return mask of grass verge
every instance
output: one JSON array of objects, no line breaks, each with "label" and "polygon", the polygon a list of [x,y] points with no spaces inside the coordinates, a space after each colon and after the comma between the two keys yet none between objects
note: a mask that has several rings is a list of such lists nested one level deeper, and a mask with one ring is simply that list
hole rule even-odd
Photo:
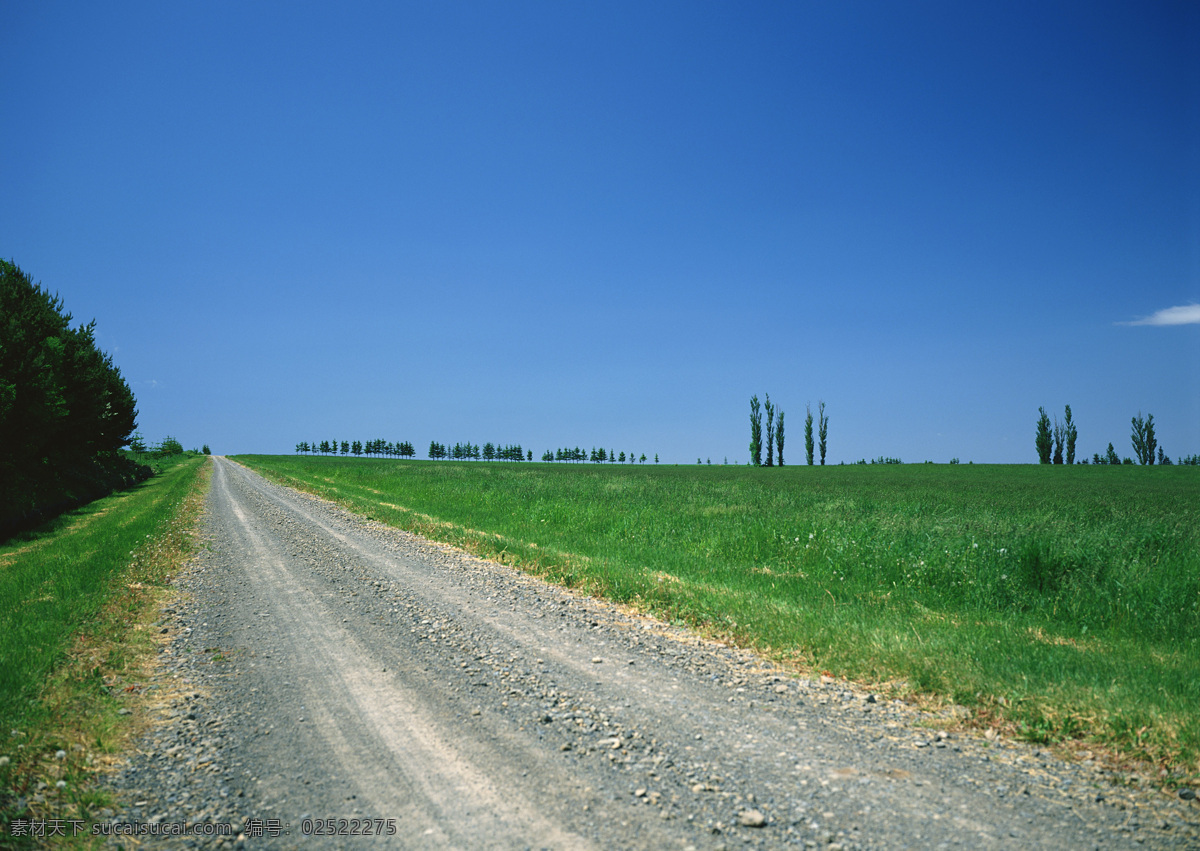
[{"label": "grass verge", "polygon": [[336,501],[362,514],[750,646],[796,668],[832,672],[906,696],[966,705],[974,724],[995,726],[1032,741],[1098,749],[1127,764],[1138,763],[1168,785],[1200,782],[1200,565],[1200,474],[1189,468],[894,465],[771,469],[467,463],[249,456],[237,459],[282,482]]},{"label": "grass verge", "polygon": [[[137,733],[137,714],[122,713],[123,702],[139,693],[150,671],[157,646],[151,625],[172,576],[196,546],[195,527],[201,512],[211,468],[202,458],[187,458],[163,468],[154,479],[62,515],[50,523],[0,546],[0,844],[31,845],[67,841],[108,802],[90,782]],[[14,819],[60,825],[60,837],[13,837]],[[86,836],[78,835],[76,844],[87,845]]]}]

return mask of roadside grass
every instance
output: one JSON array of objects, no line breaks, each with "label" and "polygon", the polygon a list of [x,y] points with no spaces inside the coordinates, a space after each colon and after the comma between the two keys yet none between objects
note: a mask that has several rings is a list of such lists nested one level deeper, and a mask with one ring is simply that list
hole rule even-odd
[{"label": "roadside grass", "polygon": [[[211,466],[193,456],[162,467],[158,475],[144,483],[64,514],[46,525],[0,545],[0,764],[0,842],[44,844],[50,837],[19,839],[11,835],[12,820],[62,820],[65,836],[53,841],[70,843],[76,825],[86,823],[109,801],[89,782],[137,732],[137,716],[120,714],[142,689],[158,646],[152,626],[171,577],[196,546],[194,528],[202,508]],[[80,834],[74,844],[86,847],[88,839]]]},{"label": "roadside grass", "polygon": [[1167,785],[1200,782],[1200,519],[1200,474],[1190,468],[884,465],[879,466],[754,468],[428,462],[245,455],[235,459],[284,483],[339,502],[356,512],[695,627],[764,652],[786,665],[848,677],[909,698],[953,701],[971,710],[971,724],[996,727],[1033,741],[1102,751],[1125,763],[1152,764]]}]

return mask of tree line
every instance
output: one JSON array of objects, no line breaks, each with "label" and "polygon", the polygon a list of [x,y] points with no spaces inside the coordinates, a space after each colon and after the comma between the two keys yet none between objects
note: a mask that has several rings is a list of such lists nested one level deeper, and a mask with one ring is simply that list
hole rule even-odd
[{"label": "tree line", "polygon": [[[1193,455],[1179,458],[1177,462],[1172,461],[1157,442],[1153,415],[1149,414],[1144,419],[1140,411],[1131,420],[1131,442],[1135,458],[1120,457],[1110,441],[1105,454],[1094,453],[1090,463],[1094,465],[1131,465],[1135,463],[1143,465],[1200,465],[1200,456]],[[1071,465],[1075,463],[1077,433],[1070,406],[1066,404],[1064,418],[1061,424],[1056,416],[1053,423],[1043,407],[1039,407],[1039,415],[1036,426],[1035,445],[1040,464],[1064,464]],[[1079,463],[1088,464],[1088,458],[1083,458]],[[1064,444],[1066,451],[1064,459]]]},{"label": "tree line", "polygon": [[308,454],[335,455],[339,454],[344,455],[387,457],[415,457],[415,450],[411,442],[399,441],[394,443],[383,439],[366,441],[334,441],[325,440],[311,443],[304,441],[295,445],[296,454]]},{"label": "tree line", "polygon": [[153,472],[121,453],[135,430],[137,412],[134,395],[111,358],[95,345],[95,321],[72,328],[72,318],[57,295],[52,295],[15,264],[0,259],[0,539],[69,509],[146,478]]},{"label": "tree line", "polygon": [[[370,441],[347,441],[327,440],[297,443],[294,450],[298,454],[341,455],[412,458],[417,454],[412,443],[405,441],[392,442],[378,439]],[[468,441],[456,443],[452,446],[431,440],[427,458],[438,460],[533,461],[533,452],[518,444],[502,444],[487,442],[481,447]],[[578,462],[645,463],[648,457],[643,453],[638,459],[633,452],[629,452],[591,448],[590,454],[578,447],[544,451],[540,459],[545,462],[568,461]],[[659,456],[655,454],[654,463],[659,463]]]},{"label": "tree line", "polygon": [[[541,460],[549,462],[561,461],[578,462],[589,461],[593,463],[638,463],[639,459],[634,452],[617,451],[610,449],[592,447],[590,453],[578,447],[572,448],[560,448],[552,452],[548,450],[543,454]],[[647,460],[647,456],[643,453],[640,457],[640,463],[644,464]],[[659,463],[658,454],[654,455],[654,463]]]},{"label": "tree line", "polygon": [[[762,404],[755,394],[750,401],[750,463],[754,466],[764,466],[762,451],[766,449],[765,467],[784,466],[785,418],[783,410],[777,412],[767,393]],[[828,418],[825,413],[825,403],[820,400],[818,409],[816,441],[814,441],[814,420],[811,404],[806,404],[805,437],[806,463],[811,466],[815,464],[815,449],[819,448],[820,465],[826,465]],[[763,422],[763,409],[766,413],[766,432],[764,443]]]},{"label": "tree line", "polygon": [[[144,438],[140,432],[135,432],[130,438],[129,451],[138,457],[145,457],[157,459],[186,454],[183,445],[174,437],[169,435],[162,439],[161,443],[147,445]],[[202,448],[189,450],[191,455],[211,455],[211,450],[207,443]]]},{"label": "tree line", "polygon": [[484,460],[519,461],[532,460],[532,450],[526,450],[519,444],[500,445],[487,442],[481,449],[478,444],[466,443],[457,443],[451,448],[431,440],[428,457],[435,460],[449,458],[453,460]]}]

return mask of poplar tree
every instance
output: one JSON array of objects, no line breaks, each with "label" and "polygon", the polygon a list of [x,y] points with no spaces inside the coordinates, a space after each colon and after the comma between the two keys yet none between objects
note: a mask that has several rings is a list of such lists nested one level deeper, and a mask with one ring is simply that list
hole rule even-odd
[{"label": "poplar tree", "polygon": [[806,403],[805,438],[806,456],[807,464],[811,466],[814,462],[813,416],[811,410],[811,405]]},{"label": "poplar tree", "polygon": [[819,404],[819,440],[820,464],[825,466],[826,454],[828,417],[825,414],[825,404],[822,400]]},{"label": "poplar tree", "polygon": [[1154,432],[1153,415],[1148,415],[1144,421],[1140,413],[1132,419],[1132,437],[1133,447],[1139,463],[1145,465],[1152,465],[1155,461],[1155,450],[1157,446]]},{"label": "poplar tree", "polygon": [[1035,443],[1040,464],[1050,464],[1053,445],[1050,420],[1043,407],[1039,407],[1039,417],[1037,424]]},{"label": "poplar tree", "polygon": [[774,454],[775,422],[774,424],[775,411],[774,407],[769,398],[769,394],[765,394],[765,403],[764,403],[767,419],[766,442],[767,455],[766,462],[766,466],[770,467],[774,466]]},{"label": "poplar tree", "polygon": [[750,448],[751,462],[754,466],[761,466],[761,460],[762,418],[760,410],[760,403],[756,394],[750,399],[751,412],[750,417],[751,427]]},{"label": "poplar tree", "polygon": [[1066,445],[1067,449],[1066,462],[1069,466],[1075,463],[1077,431],[1073,421],[1069,403],[1065,408]]},{"label": "poplar tree", "polygon": [[776,428],[777,458],[777,462],[780,467],[784,466],[784,412],[781,410],[778,415],[778,420]]},{"label": "poplar tree", "polygon": [[1065,428],[1059,422],[1056,416],[1053,427],[1053,438],[1054,444],[1052,463],[1058,465],[1063,464],[1063,450],[1065,438]]}]

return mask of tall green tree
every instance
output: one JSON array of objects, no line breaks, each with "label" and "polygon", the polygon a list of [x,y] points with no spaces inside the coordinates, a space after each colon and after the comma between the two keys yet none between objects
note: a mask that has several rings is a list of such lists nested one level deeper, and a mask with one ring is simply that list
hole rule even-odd
[{"label": "tall green tree", "polygon": [[9,524],[18,524],[45,506],[68,499],[82,501],[111,490],[110,479],[118,485],[132,467],[116,453],[130,443],[136,427],[136,407],[133,394],[110,356],[100,351],[95,342],[95,322],[72,328],[72,318],[57,295],[51,295],[14,264],[0,260],[0,536]]},{"label": "tall green tree", "polygon": [[811,405],[806,403],[805,436],[806,460],[809,466],[814,465],[814,448],[813,423],[813,417],[811,409]]},{"label": "tall green tree", "polygon": [[784,466],[784,413],[781,409],[778,414],[778,420],[776,430],[777,456],[777,462],[780,467]]},{"label": "tall green tree", "polygon": [[757,395],[753,395],[750,401],[751,411],[750,415],[751,431],[749,450],[750,448],[751,463],[755,466],[761,466],[762,460],[761,454],[762,450],[762,416],[759,401]]},{"label": "tall green tree", "polygon": [[1036,430],[1035,444],[1040,464],[1051,464],[1051,455],[1053,447],[1053,440],[1050,419],[1043,407],[1039,407],[1039,417]]},{"label": "tall green tree", "polygon": [[1073,421],[1071,408],[1069,404],[1065,406],[1065,419],[1066,441],[1067,452],[1066,461],[1067,465],[1074,465],[1076,453],[1077,430]]},{"label": "tall green tree", "polygon": [[1132,420],[1132,441],[1134,450],[1138,463],[1145,465],[1153,465],[1155,461],[1155,452],[1157,445],[1152,414],[1143,419],[1140,412]]},{"label": "tall green tree", "polygon": [[769,394],[766,394],[764,404],[767,419],[766,438],[766,447],[767,451],[766,466],[770,467],[774,466],[775,411],[775,409],[769,398]]},{"label": "tall green tree", "polygon": [[1055,416],[1053,427],[1053,450],[1052,463],[1058,465],[1063,464],[1063,451],[1065,439],[1065,428]]},{"label": "tall green tree", "polygon": [[819,439],[820,465],[825,465],[826,458],[827,436],[828,418],[825,414],[825,402],[819,401],[819,431],[818,435]]}]

